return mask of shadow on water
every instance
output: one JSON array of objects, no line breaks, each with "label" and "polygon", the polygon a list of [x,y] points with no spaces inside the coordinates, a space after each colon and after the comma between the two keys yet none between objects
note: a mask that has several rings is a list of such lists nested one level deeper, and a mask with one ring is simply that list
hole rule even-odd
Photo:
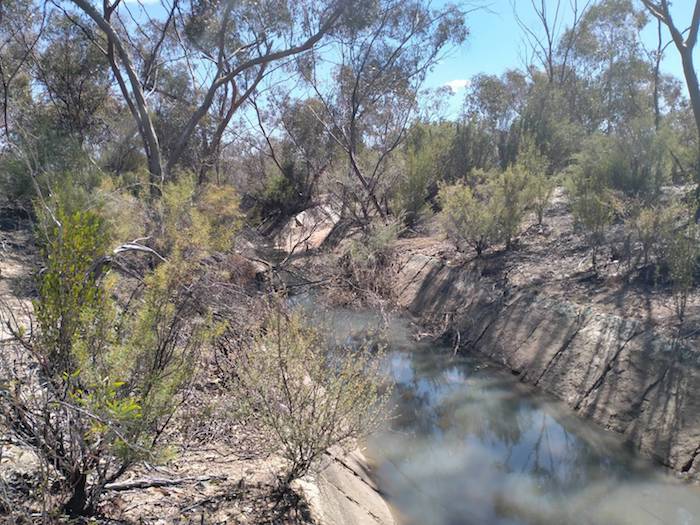
[{"label": "shadow on water", "polygon": [[[700,524],[700,489],[679,482],[654,465],[639,458],[621,444],[619,437],[579,418],[560,403],[533,393],[510,374],[474,356],[456,356],[444,348],[410,341],[408,324],[396,319],[385,332],[389,342],[386,369],[395,382],[395,414],[368,443],[368,454],[377,465],[375,473],[379,485],[394,509],[400,524],[491,524],[504,525],[527,524]],[[361,330],[363,326],[378,326],[378,320],[370,314],[336,312],[329,321],[341,339]]]}]

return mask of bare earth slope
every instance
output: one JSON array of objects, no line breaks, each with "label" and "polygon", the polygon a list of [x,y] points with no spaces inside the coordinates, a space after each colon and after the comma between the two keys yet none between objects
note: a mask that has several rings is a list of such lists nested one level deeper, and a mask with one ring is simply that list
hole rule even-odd
[{"label": "bare earth slope", "polygon": [[590,261],[584,241],[575,232],[561,192],[555,198],[542,229],[532,226],[521,236],[519,248],[509,253],[495,251],[480,260],[459,255],[440,235],[400,240],[394,251],[393,269],[396,275],[393,286],[397,303],[437,330],[449,328],[456,344],[480,353],[508,367],[526,383],[533,384],[557,396],[582,415],[624,435],[632,444],[676,471],[697,476],[700,472],[700,365],[698,293],[690,297],[687,320],[679,330],[670,292],[664,285],[645,282],[636,272],[628,275],[623,263],[615,259],[615,242],[623,242],[620,225],[608,233],[613,245],[604,253],[605,265],[598,277],[589,271]]}]

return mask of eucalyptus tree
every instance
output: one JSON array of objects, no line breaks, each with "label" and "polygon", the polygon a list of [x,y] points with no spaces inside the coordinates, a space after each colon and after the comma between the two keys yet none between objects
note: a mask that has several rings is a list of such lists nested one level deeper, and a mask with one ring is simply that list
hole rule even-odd
[{"label": "eucalyptus tree", "polygon": [[[58,5],[75,21],[106,57],[119,91],[133,118],[142,141],[147,160],[152,192],[157,194],[162,183],[176,168],[189,143],[208,118],[213,118],[205,152],[215,156],[219,148],[221,139],[234,114],[251,94],[274,63],[312,49],[338,24],[346,10],[352,9],[352,3],[338,0],[309,1],[163,0],[158,11],[145,9],[135,12],[122,0],[104,0],[99,7],[88,0],[66,0]],[[175,94],[174,101],[187,111],[176,136],[168,139],[167,157],[163,149],[163,140],[154,121],[152,98],[174,95],[162,90],[166,69],[185,73],[189,85],[180,98]],[[91,27],[80,24],[71,6],[91,20]],[[159,18],[148,13],[157,11],[164,13]]]},{"label": "eucalyptus tree", "polygon": [[641,117],[649,115],[653,109],[651,89],[653,72],[641,42],[640,32],[648,23],[648,16],[630,0],[603,0],[590,7],[581,21],[579,35],[573,50],[574,60],[577,77],[585,79],[597,103],[589,106],[592,122],[598,127],[610,131]]},{"label": "eucalyptus tree", "polygon": [[[680,56],[693,114],[697,131],[700,136],[700,85],[695,67],[693,54],[696,46],[700,29],[700,0],[695,1],[690,22],[687,27],[679,26],[672,15],[671,3],[667,0],[641,0],[647,11],[666,27]],[[698,160],[696,166],[696,178],[698,182],[696,197],[700,200],[700,159],[700,139],[698,145]],[[700,222],[700,203],[696,209],[695,220]]]},{"label": "eucalyptus tree", "polygon": [[546,0],[529,0],[529,10],[534,16],[536,23],[528,23],[517,10],[515,1],[511,0],[511,4],[516,20],[524,35],[527,49],[527,67],[533,66],[545,72],[548,82],[562,85],[566,83],[571,72],[570,62],[573,57],[573,51],[580,34],[582,23],[586,14],[593,4],[594,0],[569,0],[565,3],[561,0],[550,1]]},{"label": "eucalyptus tree", "polygon": [[531,86],[525,74],[517,70],[508,70],[499,77],[494,75],[480,74],[473,78],[466,96],[464,110],[467,119],[480,122],[491,137],[492,152],[490,155],[494,164],[504,168],[513,161],[517,148],[518,133],[516,124],[522,115],[527,103]]},{"label": "eucalyptus tree", "polygon": [[251,97],[251,104],[257,129],[262,136],[260,152],[264,160],[262,166],[265,177],[257,177],[262,186],[256,189],[257,207],[262,219],[269,220],[269,227],[273,229],[283,220],[312,206],[322,183],[322,177],[330,172],[340,150],[317,117],[323,110],[323,103],[315,97],[295,99],[280,90],[263,98]]},{"label": "eucalyptus tree", "polygon": [[392,173],[390,159],[402,142],[418,108],[418,93],[428,71],[452,45],[462,42],[467,36],[463,10],[450,4],[434,9],[429,2],[418,0],[372,0],[364,2],[363,10],[355,12],[356,22],[335,33],[329,51],[314,54],[315,61],[299,63],[299,68],[309,87],[324,106],[317,116],[346,157],[348,169],[334,181],[348,212],[365,225],[372,214],[385,218],[388,214],[388,194],[397,173]]},{"label": "eucalyptus tree", "polygon": [[106,59],[85,37],[77,25],[59,16],[52,16],[50,25],[44,31],[42,49],[34,54],[33,66],[37,89],[53,114],[53,124],[61,134],[73,136],[83,145],[91,134],[94,141],[99,141],[99,132],[107,127],[107,111],[111,100],[111,82]]},{"label": "eucalyptus tree", "polygon": [[0,116],[3,136],[2,143],[6,147],[12,141],[13,121],[18,113],[18,109],[30,96],[31,73],[30,68],[32,55],[39,42],[46,23],[46,10],[38,9],[31,0],[7,0],[0,3]]}]

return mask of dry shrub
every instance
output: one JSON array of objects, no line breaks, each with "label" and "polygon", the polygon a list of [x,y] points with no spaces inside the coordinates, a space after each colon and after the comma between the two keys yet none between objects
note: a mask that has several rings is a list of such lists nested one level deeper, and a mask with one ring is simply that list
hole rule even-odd
[{"label": "dry shrub", "polygon": [[322,332],[314,327],[299,311],[285,312],[279,305],[269,310],[267,319],[249,343],[227,351],[235,355],[232,385],[241,393],[244,405],[251,415],[250,420],[269,436],[270,447],[287,459],[289,467],[283,482],[287,483],[304,475],[317,464],[324,453],[333,447],[351,447],[375,428],[382,416],[387,394],[382,392],[382,378],[379,368],[381,356],[366,343],[353,347],[331,347]]},{"label": "dry shrub", "polygon": [[675,232],[672,236],[667,254],[667,261],[669,266],[675,309],[680,324],[684,323],[688,298],[695,284],[695,278],[698,268],[698,257],[700,257],[700,230],[695,222],[691,219],[684,227]]},{"label": "dry shrub", "polygon": [[353,296],[364,302],[373,304],[380,303],[385,299],[391,298],[393,291],[391,285],[391,271],[390,266],[394,245],[404,228],[402,218],[390,219],[385,223],[381,222],[373,223],[358,237],[351,239],[345,247],[340,258],[340,281],[341,287],[349,288]]}]

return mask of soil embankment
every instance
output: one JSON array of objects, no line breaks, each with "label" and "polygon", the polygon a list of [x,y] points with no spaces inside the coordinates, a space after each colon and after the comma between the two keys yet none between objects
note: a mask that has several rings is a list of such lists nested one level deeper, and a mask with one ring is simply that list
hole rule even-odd
[{"label": "soil embankment", "polygon": [[534,385],[562,400],[578,413],[620,434],[645,453],[678,472],[696,476],[700,473],[700,355],[691,318],[682,334],[672,328],[667,296],[638,287],[627,290],[623,281],[611,275],[592,276],[585,272],[579,272],[563,258],[556,259],[546,246],[523,248],[520,252],[464,261],[446,243],[435,238],[415,238],[398,242],[392,264],[396,277],[393,281],[396,302],[426,324],[440,330],[447,328],[460,348],[473,350],[507,367],[526,383]]}]

